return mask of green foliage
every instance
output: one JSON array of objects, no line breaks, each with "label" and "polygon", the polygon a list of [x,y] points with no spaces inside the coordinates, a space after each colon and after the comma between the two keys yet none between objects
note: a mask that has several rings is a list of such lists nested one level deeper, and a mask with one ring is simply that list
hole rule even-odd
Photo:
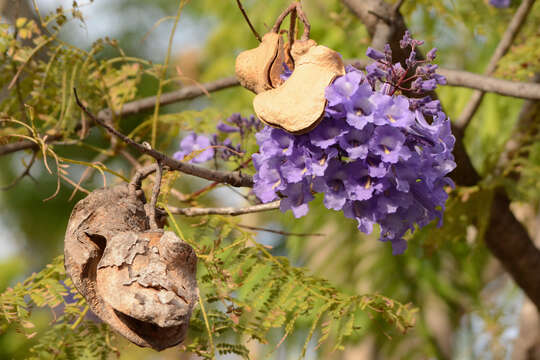
[{"label": "green foliage", "polygon": [[[37,340],[29,350],[29,359],[105,359],[116,350],[112,347],[110,330],[104,325],[85,319],[88,309],[85,301],[73,286],[71,280],[66,278],[62,256],[59,256],[41,271],[33,274],[25,280],[6,290],[0,296],[0,333],[13,327],[29,339]],[[42,329],[38,332],[40,326],[32,316],[34,311],[43,308],[47,309],[55,315],[46,329]]]},{"label": "green foliage", "polygon": [[[301,323],[311,327],[303,352],[319,324],[323,324],[319,344],[332,337],[333,349],[343,349],[343,343],[365,324],[365,315],[380,318],[396,329],[404,333],[413,326],[415,309],[378,294],[370,295],[352,295],[333,286],[326,280],[309,275],[307,269],[293,267],[287,258],[272,255],[269,249],[255,240],[252,233],[241,228],[228,218],[215,216],[208,219],[201,225],[185,238],[195,249],[200,260],[199,273],[199,285],[203,303],[194,313],[190,330],[190,342],[184,348],[206,358],[212,358],[216,350],[220,353],[234,353],[248,358],[249,350],[243,345],[252,340],[267,344],[271,328],[283,328],[282,338],[277,346]],[[269,352],[275,351],[276,344],[270,344]],[[178,224],[174,223],[177,233],[181,234]],[[231,339],[236,339],[238,343],[227,343]]]}]

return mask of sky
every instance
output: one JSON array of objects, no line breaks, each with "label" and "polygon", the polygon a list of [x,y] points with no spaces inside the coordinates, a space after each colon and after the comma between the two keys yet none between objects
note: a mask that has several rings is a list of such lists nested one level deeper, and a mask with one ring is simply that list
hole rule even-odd
[{"label": "sky", "polygon": [[[155,62],[162,62],[165,56],[173,23],[173,18],[161,22],[156,26],[157,22],[166,17],[171,15],[150,4],[146,6],[137,1],[136,6],[130,6],[129,0],[116,0],[112,1],[96,0],[92,3],[85,1],[79,1],[79,6],[85,20],[85,25],[78,21],[68,24],[63,35],[82,48],[88,47],[97,39],[106,37],[115,38],[126,32],[133,32],[138,34],[142,37],[150,31],[145,40],[141,42],[141,49],[144,57]],[[178,53],[185,49],[195,48],[204,43],[208,33],[209,23],[196,22],[184,13],[180,19],[174,38],[173,51]],[[65,9],[71,9],[72,0],[36,0],[42,14],[54,11],[57,7],[61,6]]]}]

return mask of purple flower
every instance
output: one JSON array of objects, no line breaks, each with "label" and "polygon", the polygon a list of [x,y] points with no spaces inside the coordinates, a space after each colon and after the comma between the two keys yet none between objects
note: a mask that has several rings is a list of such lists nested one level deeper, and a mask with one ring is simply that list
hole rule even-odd
[{"label": "purple flower", "polygon": [[497,8],[505,8],[509,7],[510,3],[510,0],[491,0],[489,1],[490,5],[491,5]]},{"label": "purple flower", "polygon": [[302,149],[295,149],[290,156],[286,158],[281,168],[283,176],[288,183],[297,183],[303,180],[307,176],[311,175],[311,170],[307,167],[309,167],[308,160],[305,153]]},{"label": "purple flower", "polygon": [[254,191],[261,201],[266,202],[281,198],[281,211],[291,210],[296,218],[307,214],[313,191],[324,193],[324,204],[329,209],[343,211],[345,216],[357,220],[360,232],[371,233],[374,224],[379,224],[381,230],[380,240],[390,242],[393,254],[401,254],[407,247],[406,234],[437,219],[440,227],[447,197],[447,187],[454,185],[447,176],[456,166],[452,152],[455,141],[450,128],[450,121],[442,111],[440,103],[427,96],[412,99],[395,93],[405,85],[399,83],[408,73],[416,77],[411,90],[421,94],[445,83],[444,77],[436,74],[437,66],[428,63],[435,58],[436,48],[427,54],[427,62],[417,62],[415,48],[423,42],[412,39],[407,31],[400,46],[412,48],[405,69],[398,63],[392,63],[390,46],[385,46],[384,53],[370,48],[367,55],[377,61],[367,67],[367,76],[355,68],[347,67],[345,75],[336,79],[326,90],[327,104],[323,121],[308,134],[292,135],[280,129],[265,127],[256,134],[260,153],[252,155],[256,173],[254,177]]},{"label": "purple flower", "polygon": [[326,110],[328,114],[337,117],[345,116],[345,114],[353,109],[357,112],[365,113],[371,111],[363,99],[367,99],[371,95],[372,91],[371,87],[368,83],[364,81],[365,77],[363,73],[354,67],[348,66],[347,69],[347,73],[343,76],[339,77],[331,84],[326,89],[326,97],[328,101]]},{"label": "purple flower", "polygon": [[374,125],[369,125],[371,126],[367,126],[362,130],[352,129],[348,132],[343,135],[339,138],[339,144],[342,149],[346,151],[347,155],[352,159],[366,159],[369,150],[368,143],[373,131]]},{"label": "purple flower", "polygon": [[366,52],[366,56],[374,60],[381,60],[385,59],[385,54],[377,50],[370,47],[369,46]]},{"label": "purple flower", "polygon": [[[190,163],[202,163],[207,161],[213,158],[214,154],[214,149],[210,148],[211,144],[210,139],[203,135],[196,135],[193,131],[181,140],[180,145],[180,151],[174,153],[173,158],[181,161],[187,156],[191,155],[195,155],[192,159],[189,160]],[[205,150],[201,152],[204,148]],[[198,153],[197,155],[194,153]]]},{"label": "purple flower", "polygon": [[337,144],[338,138],[348,132],[346,124],[344,121],[326,117],[321,122],[322,126],[317,126],[314,130],[309,133],[310,140],[312,144],[321,148],[322,149],[327,149],[328,147]]},{"label": "purple flower", "polygon": [[[261,122],[253,116],[246,118],[242,117],[239,113],[234,113],[225,121],[220,121],[216,127],[217,133],[213,134],[211,144],[217,147],[216,152],[218,152],[221,159],[228,160],[233,157],[237,157],[246,152],[245,151],[240,144],[244,144],[246,136],[250,136],[255,132],[262,129]],[[229,137],[234,134],[238,134],[241,140],[235,145],[233,145],[233,140]],[[224,141],[219,140],[225,136]]]},{"label": "purple flower", "polygon": [[407,160],[410,156],[410,152],[408,148],[404,147],[405,135],[397,128],[385,125],[378,127],[375,130],[373,136],[370,141],[370,148],[374,154],[379,155],[384,162],[391,163],[397,163],[400,159]]},{"label": "purple flower", "polygon": [[280,166],[282,162],[282,158],[274,157],[266,159],[260,154],[254,154],[252,155],[254,166],[257,172],[254,176],[254,193],[264,203],[272,201],[278,198],[277,192],[286,188],[286,184],[282,177]]},{"label": "purple flower", "polygon": [[427,60],[432,61],[436,58],[437,48],[432,48],[426,55]]},{"label": "purple flower", "polygon": [[217,126],[217,130],[226,133],[232,133],[239,132],[239,130],[238,128],[225,123],[220,121]]},{"label": "purple flower", "polygon": [[330,107],[338,103],[342,103],[344,99],[345,100],[350,100],[357,91],[359,86],[362,81],[363,77],[363,73],[355,69],[355,70],[349,72],[344,76],[337,78],[326,90],[326,96]]},{"label": "purple flower", "polygon": [[375,184],[373,179],[369,176],[369,170],[365,163],[357,161],[357,162],[350,163],[345,167],[349,175],[349,179],[347,182],[347,188],[348,200],[367,200],[371,198],[373,194],[376,189],[381,184]]},{"label": "purple flower", "polygon": [[261,153],[267,157],[274,156],[288,156],[292,154],[294,146],[294,136],[290,134],[283,130],[267,127],[263,130],[257,134],[257,139],[261,146]]},{"label": "purple flower", "polygon": [[323,151],[319,148],[314,146],[308,147],[306,154],[309,154],[309,157],[311,172],[314,176],[323,176],[328,166],[329,161],[333,158],[338,157],[338,150],[335,148],[328,148]]},{"label": "purple flower", "polygon": [[346,169],[337,158],[330,161],[324,177],[316,177],[313,181],[313,189],[318,192],[322,192],[325,194],[324,199],[324,204],[328,209],[339,210],[342,208],[345,203],[348,196],[348,191],[347,187],[350,183],[350,177]]},{"label": "purple flower", "polygon": [[349,201],[344,205],[343,210],[345,217],[356,219],[358,222],[358,226],[359,230],[369,235],[372,232],[374,223],[376,222],[374,204],[373,202],[365,201]]},{"label": "purple flower", "polygon": [[378,93],[373,95],[372,100],[377,106],[373,116],[373,122],[377,125],[389,125],[395,127],[405,127],[411,125],[414,120],[414,114],[409,109],[409,101],[402,95],[395,97]]},{"label": "purple flower", "polygon": [[371,84],[375,85],[374,84],[376,80],[380,80],[384,79],[387,75],[387,73],[382,69],[380,64],[376,62],[375,62],[371,64],[370,64],[366,67],[367,77]]},{"label": "purple flower", "polygon": [[296,218],[304,216],[308,213],[308,202],[314,199],[311,193],[309,183],[306,179],[303,181],[288,185],[286,189],[282,192],[286,197],[281,200],[280,206],[280,210],[284,212],[290,209],[293,213]]},{"label": "purple flower", "polygon": [[400,46],[403,50],[404,49],[411,44],[412,38],[410,35],[410,33],[407,29],[407,32],[406,30],[402,39],[401,41],[400,39]]}]

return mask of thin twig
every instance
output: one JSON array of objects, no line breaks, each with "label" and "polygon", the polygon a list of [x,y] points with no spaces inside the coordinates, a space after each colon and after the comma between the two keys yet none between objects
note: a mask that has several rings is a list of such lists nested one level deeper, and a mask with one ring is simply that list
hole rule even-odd
[{"label": "thin twig", "polygon": [[204,306],[204,302],[200,294],[200,291],[197,287],[197,294],[199,299],[199,303],[207,331],[208,335],[209,345],[210,351],[210,355],[213,360],[214,356],[215,350],[214,348],[213,337],[212,333],[213,333],[209,323],[207,314]]},{"label": "thin twig", "polygon": [[236,0],[238,7],[251,30],[253,34],[259,42],[262,42],[262,38],[261,37],[256,30],[252,24],[240,0]]},{"label": "thin twig", "polygon": [[98,117],[94,115],[83,105],[74,89],[75,98],[79,107],[93,120],[103,127],[108,131],[122,140],[122,141],[138,150],[140,152],[149,155],[164,165],[169,167],[172,171],[178,171],[205,179],[229,184],[233,186],[242,187],[253,187],[253,177],[237,172],[231,172],[215,170],[211,170],[200,166],[175,160],[149,146],[145,146],[136,142],[125,135],[121,133]]},{"label": "thin twig", "polygon": [[[77,184],[77,185],[68,199],[68,201],[71,201],[75,196],[78,190],[80,185],[81,185],[93,175],[93,171],[96,169],[92,167],[87,167],[82,174]],[[106,153],[101,153],[91,162],[94,164],[98,163],[102,163],[109,158],[110,154]],[[117,139],[115,138],[111,138],[111,140],[113,139]]]},{"label": "thin twig", "polygon": [[[135,169],[139,169],[142,168],[141,164],[137,162],[137,161],[128,151],[124,150],[120,150],[119,153],[127,159],[132,165]],[[188,196],[173,188],[169,190],[172,195],[179,200],[179,201],[184,202],[188,201]]]},{"label": "thin twig", "polygon": [[272,28],[272,32],[278,33],[281,26],[285,18],[291,13],[295,11],[296,16],[303,22],[304,26],[304,30],[301,40],[305,40],[309,39],[310,35],[311,26],[309,21],[307,17],[303,11],[301,3],[295,1],[285,10],[279,15],[273,27]]},{"label": "thin twig", "polygon": [[156,176],[154,182],[154,186],[152,192],[151,199],[148,210],[149,212],[148,217],[149,215],[150,227],[151,229],[155,230],[159,228],[157,222],[156,213],[156,209],[157,201],[161,187],[162,173],[163,170],[161,165],[158,161],[156,168]]},{"label": "thin twig", "polygon": [[292,45],[296,39],[298,29],[296,25],[297,25],[297,13],[296,9],[291,12],[290,19],[289,29],[288,33],[289,41],[289,46],[293,47],[292,46]]},{"label": "thin twig", "polygon": [[[60,173],[59,175],[61,179],[62,179],[74,187],[78,186],[77,185],[77,184],[66,176]],[[80,191],[88,195],[91,192],[81,186],[78,187],[79,191]]]},{"label": "thin twig", "polygon": [[280,205],[280,201],[275,201],[270,203],[251,206],[246,207],[242,208],[226,207],[220,208],[199,208],[195,207],[185,208],[178,208],[169,206],[169,211],[173,214],[181,215],[189,217],[201,216],[210,215],[222,215],[235,216],[253,213],[269,211],[273,210],[278,209]]},{"label": "thin twig", "polygon": [[251,230],[260,231],[278,234],[286,236],[310,237],[313,236],[317,237],[321,237],[326,236],[326,234],[318,233],[294,233],[275,230],[270,229],[266,228],[250,226],[241,224],[237,224],[239,227]]},{"label": "thin twig", "polygon": [[[491,75],[496,69],[499,61],[507,52],[510,48],[514,40],[521,29],[534,4],[535,0],[523,0],[522,2],[508,26],[489,62],[484,73],[486,75]],[[458,119],[457,124],[460,128],[465,129],[480,106],[480,105],[486,92],[480,91],[475,91]]]},{"label": "thin twig", "polygon": [[130,193],[134,193],[141,188],[141,184],[144,179],[157,170],[157,164],[153,164],[143,167],[139,167],[136,171],[129,184],[129,189]]},{"label": "thin twig", "polygon": [[[214,182],[197,191],[189,195],[186,200],[189,201],[193,200],[213,189],[221,183],[218,182]],[[235,171],[239,171],[240,170],[250,163],[251,163],[252,159],[250,157],[249,159],[245,161],[233,170]]]},{"label": "thin twig", "polygon": [[37,157],[38,151],[34,151],[32,155],[32,157],[28,165],[26,166],[24,171],[15,179],[8,185],[3,187],[0,187],[0,191],[3,191],[11,189],[13,187],[27,175],[31,177],[30,173],[30,169],[31,169]]}]

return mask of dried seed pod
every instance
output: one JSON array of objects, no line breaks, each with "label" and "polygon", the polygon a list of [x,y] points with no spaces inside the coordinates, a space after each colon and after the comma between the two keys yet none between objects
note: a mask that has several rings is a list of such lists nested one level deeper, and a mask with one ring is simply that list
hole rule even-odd
[{"label": "dried seed pod", "polygon": [[253,103],[255,112],[262,121],[269,125],[282,128],[291,133],[300,134],[310,131],[319,123],[323,116],[326,104],[325,91],[327,86],[338,76],[345,74],[344,64],[340,54],[330,48],[317,44],[312,40],[301,40],[293,43],[291,51],[295,66],[293,73],[280,87],[258,94],[255,98]]},{"label": "dried seed pod", "polygon": [[256,93],[259,93],[279,86],[282,82],[280,75],[283,71],[284,56],[283,39],[278,33],[270,32],[263,36],[262,41],[257,48],[244,51],[238,55],[236,59],[235,70],[237,78],[242,86]]},{"label": "dried seed pod", "polygon": [[176,345],[184,340],[187,330],[192,309],[197,300],[196,257],[193,249],[170,232],[159,230],[149,230],[149,222],[144,210],[145,200],[142,191],[130,192],[127,185],[120,185],[116,187],[96,190],[75,205],[69,221],[65,239],[65,266],[77,289],[86,299],[90,308],[98,317],[135,344],[160,350]]}]

